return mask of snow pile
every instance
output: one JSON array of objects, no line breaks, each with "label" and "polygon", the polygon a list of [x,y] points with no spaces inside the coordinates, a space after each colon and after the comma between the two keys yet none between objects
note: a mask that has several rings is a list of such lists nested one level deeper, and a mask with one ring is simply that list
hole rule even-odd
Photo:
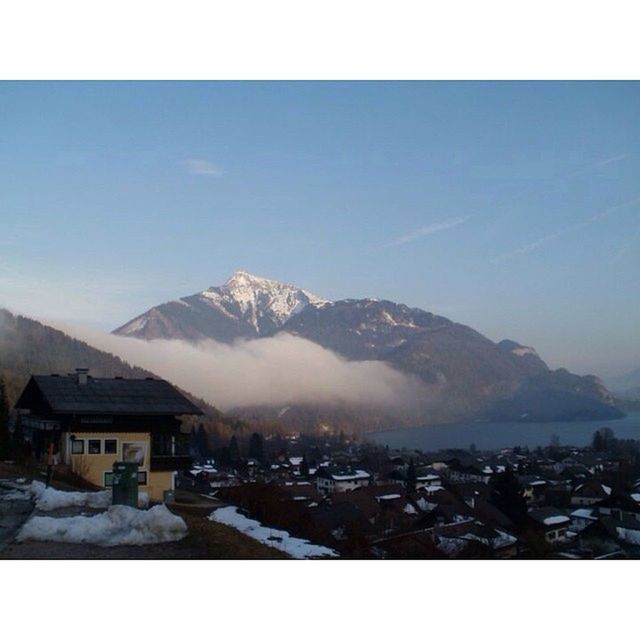
[{"label": "snow pile", "polygon": [[334,550],[323,546],[315,545],[306,540],[293,537],[286,531],[274,529],[264,526],[256,520],[250,519],[238,512],[237,507],[230,506],[217,509],[208,518],[213,521],[230,526],[253,538],[261,543],[279,550],[297,559],[302,559],[324,557],[338,557],[338,553]]},{"label": "snow pile", "polygon": [[[112,503],[112,490],[82,492],[62,491],[50,487],[46,487],[44,483],[35,480],[27,488],[28,493],[35,501],[35,505],[38,510],[46,512],[75,507],[79,508],[108,509]],[[139,491],[138,500],[138,508],[147,508],[150,500],[148,493]]]},{"label": "snow pile", "polygon": [[634,545],[640,545],[640,530],[629,529],[621,527],[616,527],[617,534],[621,540],[627,543]]},{"label": "snow pile", "polygon": [[41,511],[51,511],[73,507],[101,509],[106,509],[111,505],[112,499],[111,491],[85,492],[70,492],[57,490],[51,487],[46,487],[44,483],[37,481],[33,481],[29,488],[29,492],[34,499],[36,508]]},{"label": "snow pile", "polygon": [[91,516],[78,516],[58,518],[47,516],[38,516],[30,519],[19,532],[16,539],[20,542],[30,540],[82,544],[92,544],[102,546],[137,545],[151,544],[181,540],[187,535],[187,527],[182,518],[173,514],[163,505],[157,505],[146,511],[142,511],[123,505],[113,505],[106,512]]}]

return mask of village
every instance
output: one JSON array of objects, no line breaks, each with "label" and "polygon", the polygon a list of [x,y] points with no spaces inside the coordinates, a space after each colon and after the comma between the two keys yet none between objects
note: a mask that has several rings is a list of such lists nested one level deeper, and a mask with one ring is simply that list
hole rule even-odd
[{"label": "village", "polygon": [[516,446],[495,451],[479,451],[474,447],[440,451],[394,450],[326,428],[317,433],[237,433],[226,443],[214,441],[201,424],[182,431],[180,416],[191,415],[196,421],[203,412],[165,380],[93,378],[85,368],[67,376],[32,376],[16,405],[13,436],[28,444],[29,456],[18,465],[6,460],[0,470],[0,557],[24,557],[36,542],[41,545],[39,553],[52,555],[55,543],[62,543],[59,553],[75,553],[73,544],[94,549],[92,557],[103,557],[95,549],[120,547],[121,558],[161,553],[161,557],[225,557],[225,546],[212,551],[189,531],[194,528],[206,538],[214,529],[251,542],[250,550],[235,549],[233,557],[262,557],[260,549],[277,554],[263,557],[367,559],[611,559],[640,557],[640,447],[637,441],[616,439],[611,428],[598,428],[589,447],[561,446],[556,440],[532,450]]},{"label": "village", "polygon": [[[394,450],[351,440],[340,435],[320,439],[299,434],[264,440],[264,458],[239,457],[234,464],[221,465],[214,459],[203,459],[180,477],[179,487],[217,497],[239,507],[254,518],[337,550],[341,557],[404,559],[488,558],[604,559],[640,557],[640,449],[635,441],[617,441],[607,427],[594,434],[594,446],[583,448],[555,445],[530,450],[517,447],[491,452],[464,450],[429,452]],[[255,434],[253,452],[262,450]]]}]

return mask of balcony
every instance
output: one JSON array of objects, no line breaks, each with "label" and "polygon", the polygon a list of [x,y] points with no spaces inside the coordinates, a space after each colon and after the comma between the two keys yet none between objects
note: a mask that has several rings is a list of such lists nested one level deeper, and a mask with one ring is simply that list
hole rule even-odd
[{"label": "balcony", "polygon": [[189,440],[187,434],[178,434],[174,435],[166,434],[152,434],[151,444],[150,471],[164,471],[185,470],[190,468],[192,461],[189,451]]}]

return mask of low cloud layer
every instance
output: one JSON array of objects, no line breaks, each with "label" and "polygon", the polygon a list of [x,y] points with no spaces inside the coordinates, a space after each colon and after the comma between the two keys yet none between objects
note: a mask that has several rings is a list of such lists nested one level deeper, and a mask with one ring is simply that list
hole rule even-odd
[{"label": "low cloud layer", "polygon": [[416,379],[394,369],[385,363],[376,361],[350,362],[312,342],[284,333],[268,338],[240,341],[230,345],[207,341],[197,345],[177,340],[162,340],[146,341],[97,332],[89,329],[56,323],[57,328],[97,348],[119,356],[130,364],[145,368],[204,399],[222,410],[255,405],[277,406],[309,402],[317,403],[346,402],[367,405],[403,405],[416,400],[423,390],[421,383]]}]

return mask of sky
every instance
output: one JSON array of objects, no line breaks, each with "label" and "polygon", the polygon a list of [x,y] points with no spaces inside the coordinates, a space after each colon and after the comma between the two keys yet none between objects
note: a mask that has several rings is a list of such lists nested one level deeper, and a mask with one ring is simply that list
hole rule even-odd
[{"label": "sky", "polygon": [[293,283],[328,299],[378,297],[419,307],[474,327],[493,340],[510,338],[535,347],[549,365],[607,377],[640,367],[640,82],[126,82],[0,82],[0,305],[27,315],[111,330],[154,305],[221,284],[237,269]]}]

